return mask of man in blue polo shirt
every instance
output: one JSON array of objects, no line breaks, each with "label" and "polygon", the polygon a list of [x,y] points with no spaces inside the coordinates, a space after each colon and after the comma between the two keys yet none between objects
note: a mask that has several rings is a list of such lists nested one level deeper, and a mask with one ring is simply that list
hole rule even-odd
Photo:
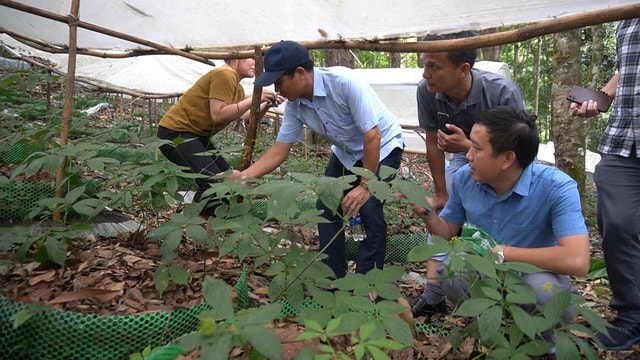
[{"label": "man in blue polo shirt", "polygon": [[[435,192],[434,196],[429,202],[437,212],[446,204],[453,175],[460,167],[466,164],[465,154],[472,144],[469,138],[471,129],[477,117],[486,110],[496,106],[505,105],[524,110],[524,103],[520,90],[514,82],[500,75],[474,68],[478,49],[462,49],[443,52],[426,52],[419,56],[424,69],[423,78],[419,83],[417,89],[417,105],[419,125],[426,132],[426,154]],[[439,253],[427,263],[427,281],[423,294],[411,305],[414,317],[447,311],[442,292],[435,278],[435,271],[445,256]],[[453,39],[471,37],[475,35],[471,30],[442,35],[435,34],[427,36],[423,40],[427,41]],[[445,167],[445,152],[452,155]],[[426,239],[430,243],[430,235]]]},{"label": "man in blue polo shirt", "polygon": [[[439,215],[412,203],[412,209],[425,223],[427,230],[432,234],[448,239],[457,235],[465,222],[480,227],[500,243],[491,250],[498,255],[499,262],[517,261],[534,265],[546,271],[523,276],[536,293],[538,303],[543,306],[554,294],[553,288],[568,289],[572,287],[570,276],[585,276],[590,266],[590,246],[576,182],[557,168],[534,162],[539,144],[538,133],[533,120],[526,112],[510,107],[503,106],[490,109],[482,114],[473,126],[471,133],[472,146],[465,155],[469,163],[456,172],[451,186],[449,200]],[[456,303],[466,296],[465,284],[452,282],[448,279],[441,279],[441,284],[447,298]],[[564,313],[564,321],[570,322],[576,312],[572,309]],[[442,273],[444,265],[437,271]]]},{"label": "man in blue polo shirt", "polygon": [[[336,177],[353,174],[350,170],[353,166],[366,168],[376,175],[381,164],[396,169],[400,166],[404,145],[404,140],[399,122],[380,100],[368,84],[355,76],[351,69],[342,67],[316,68],[305,47],[293,41],[282,41],[273,45],[265,54],[265,72],[256,79],[255,84],[261,86],[275,84],[276,91],[287,100],[282,124],[275,143],[252,165],[238,175],[242,178],[256,178],[272,171],[287,158],[293,143],[302,139],[305,126],[328,139],[332,144],[332,154],[325,171],[325,176]],[[317,206],[329,222],[318,225],[320,245],[321,249],[330,244],[324,252],[329,256],[323,261],[330,266],[338,278],[345,276],[347,269],[342,215],[351,216],[360,213],[367,237],[360,244],[356,260],[356,272],[365,273],[374,268],[383,268],[386,251],[387,227],[383,211],[383,203],[371,195],[368,188],[368,179],[359,176],[352,188],[345,192],[339,209],[330,209],[319,200]]]}]

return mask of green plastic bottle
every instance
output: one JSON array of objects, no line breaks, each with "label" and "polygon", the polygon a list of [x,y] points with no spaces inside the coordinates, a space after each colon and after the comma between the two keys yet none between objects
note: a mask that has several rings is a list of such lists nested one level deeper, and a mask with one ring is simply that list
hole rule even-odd
[{"label": "green plastic bottle", "polygon": [[465,222],[463,225],[461,234],[460,239],[471,244],[475,252],[481,255],[483,254],[485,250],[491,251],[491,250],[500,243],[497,241],[489,234],[475,225]]}]

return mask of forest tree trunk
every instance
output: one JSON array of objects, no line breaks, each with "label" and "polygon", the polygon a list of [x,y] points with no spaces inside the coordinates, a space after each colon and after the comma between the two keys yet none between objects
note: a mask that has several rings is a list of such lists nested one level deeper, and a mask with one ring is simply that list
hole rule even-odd
[{"label": "forest tree trunk", "polygon": [[557,167],[564,171],[577,181],[582,203],[585,199],[585,158],[587,125],[584,119],[571,116],[569,109],[569,104],[566,99],[566,95],[572,85],[580,82],[580,63],[581,55],[580,48],[581,44],[580,29],[557,33],[554,37],[554,54],[553,58],[554,64],[559,64],[554,69],[552,91],[553,138],[555,146],[555,160]]},{"label": "forest tree trunk", "polygon": [[517,85],[518,81],[519,61],[518,56],[519,58],[519,43],[514,43],[513,46],[514,46],[513,53],[513,60],[512,69],[513,67],[512,75],[512,79]]},{"label": "forest tree trunk", "polygon": [[[600,78],[601,68],[603,61],[605,49],[604,40],[605,34],[603,25],[597,25],[591,27],[592,35],[591,73],[588,86],[590,89],[597,90],[601,89],[606,84],[600,84],[598,80]],[[597,118],[591,118],[588,122],[589,128],[597,128],[598,120]],[[593,148],[589,141],[590,136],[587,136],[586,145],[586,149]]]},{"label": "forest tree trunk", "polygon": [[[501,46],[492,46],[494,47],[481,48],[482,55],[482,59],[489,61],[501,61]],[[492,28],[481,31],[481,35],[484,35],[492,33],[496,33],[500,30],[497,28]]]},{"label": "forest tree trunk", "polygon": [[537,43],[537,47],[534,56],[534,89],[535,93],[534,96],[533,113],[537,116],[539,112],[540,90],[540,76],[541,78],[540,68],[542,52],[542,48],[543,36],[536,39]]},{"label": "forest tree trunk", "polygon": [[589,80],[589,88],[596,90],[596,89],[600,89],[606,84],[599,84],[598,80],[600,77],[600,71],[604,56],[605,49],[604,44],[604,27],[601,25],[591,26],[592,38],[591,68],[591,77]]},{"label": "forest tree trunk", "polygon": [[326,66],[343,66],[351,68],[355,68],[355,60],[353,55],[350,50],[346,49],[327,49],[325,53]]},{"label": "forest tree trunk", "polygon": [[401,53],[393,52],[394,53],[390,53],[390,67],[393,68],[400,68],[401,66],[401,62],[402,58],[401,57]]}]

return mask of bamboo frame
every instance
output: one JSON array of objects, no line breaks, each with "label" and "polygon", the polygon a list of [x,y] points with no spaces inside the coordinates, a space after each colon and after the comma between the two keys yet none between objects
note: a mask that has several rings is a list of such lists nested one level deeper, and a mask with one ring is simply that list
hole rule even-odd
[{"label": "bamboo frame", "polygon": [[[68,73],[66,77],[66,81],[62,120],[62,128],[59,141],[60,147],[64,148],[67,144],[70,130],[73,108],[73,101],[75,89],[76,48],[77,38],[77,28],[80,0],[73,0],[72,2],[70,14],[67,18],[69,27],[69,45],[68,68]],[[55,195],[58,198],[64,198],[64,189],[62,185],[66,175],[66,166],[68,162],[67,156],[62,155],[62,162],[56,173],[55,182],[56,186]],[[53,220],[58,222],[62,219],[57,205],[53,212]]]},{"label": "bamboo frame", "polygon": [[[181,50],[165,46],[127,34],[76,19],[75,26],[92,31],[111,36],[157,49],[166,53],[182,56],[211,65],[211,63],[206,59]],[[0,5],[2,5],[60,22],[69,23],[69,16],[64,16],[44,10],[16,2],[7,0],[1,0]]]},{"label": "bamboo frame", "polygon": [[[157,94],[153,93],[141,92],[122,87],[109,85],[93,80],[80,77],[75,77],[75,81],[89,85],[95,88],[99,91],[116,93],[129,95],[133,97],[138,97],[146,99],[162,99],[179,97],[183,94],[179,92],[171,93]],[[65,73],[58,70],[51,66],[47,65],[28,57],[23,57],[22,60],[62,76],[66,76]]]},{"label": "bamboo frame", "polygon": [[[346,39],[314,41],[299,41],[310,50],[323,49],[352,49],[389,52],[435,52],[466,48],[481,48],[501,45],[518,42],[545,35],[620,20],[640,17],[640,3],[585,12],[537,22],[518,29],[466,38],[459,39],[428,41],[402,42],[395,40],[350,40]],[[213,52],[171,48],[113,30],[78,20],[79,27],[143,45],[157,50],[135,50],[128,53],[113,53],[79,48],[78,53],[107,58],[117,58],[146,55],[171,54],[185,57],[210,64],[206,59],[228,59],[247,58],[255,56],[255,51],[227,51]],[[0,0],[0,5],[5,6],[48,18],[56,21],[67,22],[67,17],[8,0]],[[8,31],[0,26],[0,32],[7,33],[39,46],[43,49],[49,48],[57,52],[64,52],[64,48],[58,48]],[[260,52],[264,53],[269,47],[263,47]]]},{"label": "bamboo frame", "polygon": [[[252,162],[253,151],[257,135],[257,128],[259,120],[258,115],[260,106],[262,91],[263,87],[254,85],[251,105],[249,126],[247,130],[247,134],[245,138],[244,147],[239,166],[239,170],[243,170],[249,167]],[[260,47],[256,46],[254,50],[255,56],[255,60],[256,78],[262,73],[263,65],[263,58]]]},{"label": "bamboo frame", "polygon": [[579,28],[632,18],[640,17],[640,3],[599,10],[594,10],[558,18],[550,19],[531,24],[518,29],[465,38],[446,40],[408,42],[402,43],[395,41],[353,41],[349,40],[339,41],[327,41],[299,42],[309,49],[355,49],[372,51],[395,52],[441,52],[453,49],[476,48],[483,48],[524,41],[532,38]]}]

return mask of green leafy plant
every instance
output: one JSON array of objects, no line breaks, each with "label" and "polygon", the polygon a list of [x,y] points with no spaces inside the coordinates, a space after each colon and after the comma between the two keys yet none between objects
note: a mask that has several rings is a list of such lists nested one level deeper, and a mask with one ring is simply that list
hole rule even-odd
[{"label": "green leafy plant", "polygon": [[[262,228],[265,221],[277,220],[279,224],[292,224],[312,226],[324,220],[315,208],[300,209],[300,203],[320,199],[331,208],[338,208],[343,190],[356,179],[354,175],[337,178],[318,177],[310,174],[293,173],[286,177],[246,186],[235,182],[223,181],[216,183],[205,194],[227,201],[217,208],[215,217],[211,223],[214,234],[208,235],[203,231],[203,221],[198,215],[202,204],[188,204],[180,214],[173,214],[170,220],[150,233],[150,239],[162,241],[163,264],[156,272],[156,281],[160,280],[159,290],[165,289],[169,281],[173,280],[171,261],[180,242],[188,238],[205,246],[218,249],[220,256],[236,256],[243,261],[249,259],[254,268],[248,271],[257,271],[270,279],[268,293],[272,305],[284,301],[300,311],[299,320],[323,329],[326,334],[339,334],[347,336],[354,347],[340,356],[380,356],[386,351],[413,345],[413,339],[410,326],[398,317],[405,309],[395,301],[402,296],[395,282],[405,273],[403,267],[389,266],[383,270],[375,269],[366,274],[347,274],[345,278],[334,280],[332,271],[320,261],[325,255],[295,242],[282,243],[283,232],[266,233]],[[208,354],[220,346],[225,352],[228,347],[246,347],[249,343],[256,348],[250,351],[259,351],[251,339],[227,332],[234,328],[227,323],[238,320],[228,315],[203,317],[200,331],[182,342],[190,349],[200,346]],[[353,169],[372,179],[369,184],[373,195],[395,200],[394,191],[401,191],[414,201],[428,205],[424,197],[425,192],[419,185],[400,182],[390,184],[377,179],[365,169]],[[268,207],[263,217],[253,213],[250,199],[265,198]],[[331,356],[332,346],[329,340],[324,348],[327,356]],[[390,177],[396,171],[391,169],[383,169],[382,176]],[[322,337],[311,329],[306,337]],[[307,309],[303,306],[311,300],[315,305]],[[371,301],[370,294],[375,294],[379,300]],[[208,338],[225,339],[223,344]],[[241,312],[251,312],[257,309],[246,309]]]},{"label": "green leafy plant", "polygon": [[604,260],[600,259],[594,259],[592,258],[590,262],[590,267],[586,277],[588,279],[600,279],[608,283],[608,279],[607,275],[606,266]]},{"label": "green leafy plant", "polygon": [[149,356],[155,351],[159,349],[157,348],[152,349],[151,346],[147,346],[140,352],[131,354],[129,357],[129,360],[144,360]]},{"label": "green leafy plant", "polygon": [[277,317],[282,309],[282,305],[277,303],[263,306],[256,309],[235,311],[232,301],[231,293],[227,284],[221,280],[206,276],[203,285],[203,296],[212,309],[199,314],[200,320],[199,331],[195,332],[184,337],[180,342],[182,349],[188,352],[197,348],[201,349],[200,359],[228,359],[231,352],[234,348],[245,348],[247,344],[251,346],[250,352],[272,359],[279,359],[283,358],[281,347],[272,345],[281,343],[278,335],[266,326]]},{"label": "green leafy plant", "polygon": [[[585,306],[582,297],[567,290],[547,289],[555,293],[544,307],[536,307],[536,297],[534,292],[521,275],[538,272],[542,270],[529,264],[514,262],[495,264],[495,254],[487,251],[481,256],[474,252],[472,244],[454,239],[451,243],[439,237],[434,237],[434,246],[422,245],[412,249],[407,258],[411,261],[423,261],[440,252],[447,252],[452,256],[444,278],[465,282],[469,285],[468,298],[457,307],[453,315],[469,319],[469,324],[456,330],[452,342],[454,349],[467,339],[477,340],[478,351],[490,358],[524,359],[533,356],[540,356],[548,352],[554,344],[548,341],[548,337],[552,332],[556,337],[556,358],[561,359],[575,359],[583,355],[590,359],[597,359],[598,355],[588,342],[573,333],[577,331],[592,336],[594,331],[605,331],[607,322]],[[591,328],[578,323],[565,324],[562,319],[564,313],[572,307],[587,321]]]},{"label": "green leafy plant", "polygon": [[[242,348],[249,357],[281,358],[280,340],[272,330],[285,302],[301,310],[292,320],[306,327],[299,339],[319,339],[319,358],[388,358],[386,352],[414,345],[410,326],[398,317],[404,308],[395,301],[402,296],[395,283],[403,273],[403,267],[388,266],[383,270],[374,269],[366,274],[348,274],[345,278],[334,280],[330,269],[320,261],[325,255],[319,250],[286,238],[287,228],[294,225],[312,227],[324,220],[314,206],[304,209],[299,204],[321,200],[331,208],[337,208],[343,192],[357,177],[327,178],[320,176],[320,163],[313,160],[297,160],[283,166],[286,176],[271,176],[267,181],[247,180],[249,186],[220,178],[207,193],[224,201],[212,222],[212,234],[205,233],[205,220],[198,215],[203,204],[189,204],[173,214],[169,220],[149,233],[149,240],[161,242],[162,261],[153,275],[160,294],[172,283],[185,284],[193,274],[174,264],[179,244],[187,239],[207,248],[216,249],[221,256],[235,256],[248,265],[247,271],[259,273],[269,279],[268,293],[271,304],[239,310],[234,306],[228,284],[216,278],[216,272],[204,277],[203,294],[211,310],[201,314],[199,331],[183,338],[181,345],[185,351],[200,348],[202,359],[218,358],[226,359],[233,350]],[[183,198],[180,192],[188,182],[204,175],[190,173],[162,158],[117,159],[104,150],[105,132],[74,130],[75,138],[62,150],[55,141],[60,126],[53,121],[61,117],[58,106],[43,114],[43,102],[37,103],[25,95],[44,79],[35,75],[12,75],[0,84],[0,103],[14,103],[3,116],[0,136],[14,144],[42,144],[25,152],[28,158],[15,168],[11,181],[20,173],[29,176],[43,172],[54,175],[62,157],[68,157],[64,183],[65,196],[44,198],[30,211],[31,221],[47,221],[55,206],[67,214],[76,213],[86,217],[93,216],[104,206],[126,209],[134,208],[152,214]],[[602,320],[584,307],[579,296],[558,292],[547,306],[532,313],[517,309],[531,302],[531,293],[519,276],[533,268],[512,263],[496,266],[490,253],[480,256],[473,254],[471,246],[462,242],[450,244],[441,239],[433,246],[416,248],[410,255],[411,261],[424,261],[437,252],[447,251],[454,254],[450,266],[452,273],[464,270],[483,275],[470,287],[470,299],[457,309],[455,315],[470,320],[470,325],[456,329],[453,340],[456,345],[467,339],[477,339],[479,349],[489,357],[521,357],[544,353],[550,346],[541,335],[553,329],[558,337],[557,357],[566,359],[580,351],[588,357],[595,356],[586,342],[573,334],[574,329],[590,335],[590,329],[578,324],[560,324],[560,314],[573,305],[595,330],[603,330]],[[50,260],[62,266],[73,242],[81,238],[86,225],[59,223],[39,235],[26,235],[27,228],[15,228],[0,238],[0,252],[14,251],[21,261],[31,254],[40,261]],[[400,207],[410,201],[428,209],[427,194],[420,185],[399,179],[383,182],[364,169],[354,168],[352,173],[367,177],[372,195],[394,207]],[[81,179],[87,169],[101,174],[106,187],[93,196]],[[223,154],[233,156],[240,150],[238,138],[231,133]],[[140,139],[146,151],[157,151],[159,146],[171,143],[150,139]],[[268,206],[264,214],[257,214],[251,203],[258,199],[265,201]],[[268,222],[277,222],[282,230],[268,233],[262,229]],[[380,179],[388,179],[395,175],[395,169],[382,168]],[[344,337],[349,345],[343,349],[334,346],[336,337]],[[24,119],[45,119],[44,124],[24,126]],[[86,115],[74,114],[74,124],[86,121]],[[30,316],[25,312],[14,323],[18,325]],[[91,105],[94,101],[88,97],[77,104]],[[298,356],[309,358],[315,355],[306,350]],[[219,140],[230,134],[223,131],[215,137]],[[396,199],[396,192],[402,192],[407,199]],[[53,97],[54,105],[62,100],[59,94]],[[117,128],[133,133],[125,124]]]}]

